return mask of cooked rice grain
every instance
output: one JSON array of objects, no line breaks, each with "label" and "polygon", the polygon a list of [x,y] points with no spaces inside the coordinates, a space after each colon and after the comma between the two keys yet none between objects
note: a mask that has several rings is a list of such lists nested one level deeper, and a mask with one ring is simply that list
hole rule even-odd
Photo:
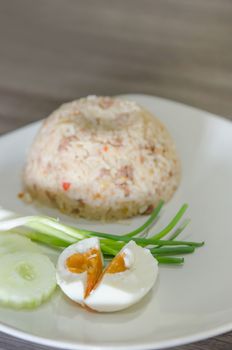
[{"label": "cooked rice grain", "polygon": [[109,220],[114,219],[120,219],[149,212],[156,206],[160,199],[169,200],[177,188],[180,180],[180,162],[177,155],[174,143],[164,125],[146,110],[134,102],[118,98],[90,96],[63,105],[49,116],[44,122],[34,141],[28,156],[24,172],[24,183],[25,191],[30,194],[32,198],[48,205],[57,207],[64,213],[77,215],[85,218]]}]

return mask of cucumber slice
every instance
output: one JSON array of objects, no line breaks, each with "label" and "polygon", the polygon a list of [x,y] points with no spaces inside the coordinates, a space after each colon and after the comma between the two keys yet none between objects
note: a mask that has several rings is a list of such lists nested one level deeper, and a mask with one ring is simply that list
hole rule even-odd
[{"label": "cucumber slice", "polygon": [[54,266],[47,256],[38,253],[24,252],[19,252],[12,254],[7,254],[0,257],[0,303],[3,305],[15,308],[34,308],[40,305],[44,301],[49,298],[56,287],[56,279],[55,268]]},{"label": "cucumber slice", "polygon": [[36,252],[41,252],[38,245],[34,243],[28,238],[17,234],[11,233],[0,233],[0,256],[1,256],[5,254],[17,252],[21,251]]}]

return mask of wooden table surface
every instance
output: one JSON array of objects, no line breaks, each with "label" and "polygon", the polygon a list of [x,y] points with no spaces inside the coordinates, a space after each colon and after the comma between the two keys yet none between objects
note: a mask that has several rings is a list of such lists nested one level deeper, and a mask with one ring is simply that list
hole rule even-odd
[{"label": "wooden table surface", "polygon": [[[155,95],[192,105],[232,119],[232,2],[228,0],[121,0],[114,1],[104,0],[42,0],[38,1],[24,0],[19,1],[9,0],[0,0],[0,134],[4,133],[36,120],[43,118],[61,103],[90,94],[110,95],[133,92]],[[178,347],[179,350],[232,350],[232,332],[199,343]],[[25,342],[0,333],[0,349],[48,349],[42,346]]]}]

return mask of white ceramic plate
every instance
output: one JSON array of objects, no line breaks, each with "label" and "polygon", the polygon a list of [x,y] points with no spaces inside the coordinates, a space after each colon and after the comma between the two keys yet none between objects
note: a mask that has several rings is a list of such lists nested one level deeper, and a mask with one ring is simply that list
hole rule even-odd
[{"label": "white ceramic plate", "polygon": [[[192,240],[205,240],[206,244],[192,255],[187,256],[184,267],[161,267],[159,280],[153,291],[138,304],[122,312],[107,314],[100,314],[88,312],[70,302],[59,292],[48,303],[33,311],[14,311],[4,308],[0,308],[0,330],[15,336],[42,344],[73,349],[158,349],[190,342],[202,339],[232,330],[232,280],[231,276],[232,258],[232,233],[231,229],[232,207],[232,123],[202,111],[163,99],[141,95],[128,95],[133,99],[153,112],[166,124],[175,140],[182,160],[183,176],[180,188],[170,203],[166,207],[157,228],[163,226],[184,202],[188,202],[190,206],[188,214],[193,221],[182,236]],[[20,176],[26,152],[40,124],[36,123],[9,134],[0,138],[0,206],[24,214],[29,214],[40,211],[44,213],[45,209],[40,210],[23,204],[17,198],[17,194],[20,190]],[[116,233],[125,231],[140,224],[145,219],[144,217],[112,225],[104,225],[78,220],[77,225]],[[59,212],[53,211],[52,214],[58,216]]]}]

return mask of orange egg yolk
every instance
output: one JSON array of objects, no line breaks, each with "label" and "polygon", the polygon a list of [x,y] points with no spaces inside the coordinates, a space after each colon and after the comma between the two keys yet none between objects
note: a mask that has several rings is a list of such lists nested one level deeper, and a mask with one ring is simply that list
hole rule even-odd
[{"label": "orange egg yolk", "polygon": [[85,293],[85,299],[89,295],[92,290],[98,286],[103,277],[107,273],[112,274],[126,271],[127,269],[125,262],[123,253],[116,256],[103,271],[103,265],[101,255],[99,249],[93,248],[84,253],[76,253],[67,258],[66,265],[70,272],[79,274],[87,271],[87,283]]},{"label": "orange egg yolk", "polygon": [[126,271],[127,269],[126,264],[125,266],[124,256],[126,256],[122,253],[115,256],[115,257],[104,270],[98,280],[94,287],[95,290],[99,285],[103,278],[105,274],[112,274]]},{"label": "orange egg yolk", "polygon": [[94,287],[102,273],[103,267],[103,265],[101,255],[98,249],[94,248],[91,249],[84,253],[76,253],[70,256],[66,261],[66,265],[70,272],[79,274],[80,273],[87,272],[87,281],[85,293],[85,298],[89,295],[91,291]]},{"label": "orange egg yolk", "polygon": [[108,273],[110,274],[122,272],[127,270],[127,268],[125,264],[124,255],[125,254],[119,254],[114,258],[106,268],[104,272],[104,273]]}]

